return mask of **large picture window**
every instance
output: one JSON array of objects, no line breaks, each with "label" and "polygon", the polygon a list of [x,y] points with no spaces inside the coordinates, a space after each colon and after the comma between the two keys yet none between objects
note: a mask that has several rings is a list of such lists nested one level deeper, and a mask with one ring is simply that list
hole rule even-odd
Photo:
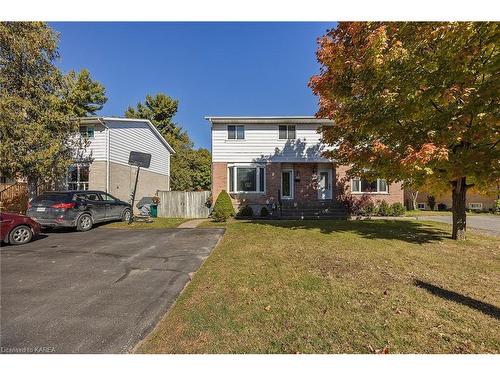
[{"label": "large picture window", "polygon": [[232,139],[234,140],[236,139],[241,140],[245,138],[244,126],[242,125],[228,125],[227,130],[228,128],[228,139]]},{"label": "large picture window", "polygon": [[373,181],[365,180],[367,179],[353,178],[351,184],[351,191],[354,193],[388,193],[388,187],[387,183],[385,179],[377,179]]},{"label": "large picture window", "polygon": [[68,190],[88,190],[89,186],[89,165],[85,164],[74,164],[69,167],[68,174],[67,182]]},{"label": "large picture window", "polygon": [[234,193],[241,192],[252,192],[256,193],[265,191],[265,168],[258,166],[232,166],[228,168],[228,179],[229,191]]}]

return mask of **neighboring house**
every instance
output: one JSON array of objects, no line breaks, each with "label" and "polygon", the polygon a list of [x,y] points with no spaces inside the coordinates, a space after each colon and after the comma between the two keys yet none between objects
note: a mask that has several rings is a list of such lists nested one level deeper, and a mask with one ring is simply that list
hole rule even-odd
[{"label": "neighboring house", "polygon": [[[466,208],[470,210],[479,211],[490,211],[495,209],[496,204],[496,200],[500,199],[500,189],[498,188],[493,188],[487,193],[479,193],[471,189],[468,190],[466,196]],[[435,205],[434,210],[438,210],[438,204],[443,204],[447,207],[444,209],[450,210],[452,207],[452,201],[451,192],[446,194],[435,195]],[[428,203],[428,197],[433,194],[424,191],[418,193],[417,200],[417,209],[424,210],[429,210],[431,209]],[[407,208],[410,205],[408,197],[407,202]]]},{"label": "neighboring house", "polygon": [[[331,126],[330,120],[318,119],[311,116],[289,117],[222,117],[210,116],[205,118],[211,123],[212,133],[212,193],[214,201],[222,190],[229,191],[235,205],[249,204],[254,208],[275,203],[280,200],[288,205],[305,207],[316,205],[320,202],[337,202],[341,193],[340,189],[346,174],[347,166],[334,167],[331,161],[322,156],[322,152],[328,148],[320,140],[320,135],[317,131],[320,126]],[[389,203],[404,202],[404,196],[400,183],[387,184],[382,178],[372,182],[356,179],[345,182],[348,193],[355,195],[369,194],[375,200],[384,200]]]},{"label": "neighboring house", "polygon": [[157,190],[170,190],[170,156],[175,152],[150,121],[142,119],[129,119],[105,117],[89,117],[79,119],[81,148],[75,151],[75,162],[70,168],[64,185],[66,189],[73,190],[83,189],[102,190],[124,201],[129,201],[134,186],[137,168],[128,164],[130,151],[137,151],[152,154],[150,168],[141,168],[136,193],[136,201],[145,196],[154,196]]}]

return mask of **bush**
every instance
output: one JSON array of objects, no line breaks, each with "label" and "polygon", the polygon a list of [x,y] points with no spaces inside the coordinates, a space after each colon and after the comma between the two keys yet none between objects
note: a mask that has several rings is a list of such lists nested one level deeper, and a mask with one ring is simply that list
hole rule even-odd
[{"label": "bush", "polygon": [[266,207],[262,207],[260,211],[260,216],[263,217],[268,217],[269,215],[269,211]]},{"label": "bush", "polygon": [[361,216],[368,216],[373,215],[375,210],[375,206],[370,196],[365,194],[358,198],[353,198],[352,202],[350,206],[350,214]]},{"label": "bush", "polygon": [[447,208],[446,204],[442,203],[439,203],[437,207],[438,209],[438,211],[445,211]]},{"label": "bush", "polygon": [[234,216],[234,208],[231,201],[230,197],[226,191],[222,190],[217,199],[212,212],[212,217],[214,221],[219,222],[226,222],[229,217]]},{"label": "bush", "polygon": [[392,204],[391,208],[394,216],[403,216],[406,211],[406,209],[403,204],[398,202],[399,203],[396,203]]},{"label": "bush", "polygon": [[248,205],[245,206],[240,208],[240,209],[237,216],[240,217],[252,217],[253,215],[253,209]]},{"label": "bush", "polygon": [[428,204],[431,210],[433,211],[436,204],[435,197],[433,196],[428,196],[427,201]]},{"label": "bush", "polygon": [[393,211],[391,206],[384,200],[383,200],[379,203],[378,210],[378,215],[381,216],[391,216],[393,215]]}]

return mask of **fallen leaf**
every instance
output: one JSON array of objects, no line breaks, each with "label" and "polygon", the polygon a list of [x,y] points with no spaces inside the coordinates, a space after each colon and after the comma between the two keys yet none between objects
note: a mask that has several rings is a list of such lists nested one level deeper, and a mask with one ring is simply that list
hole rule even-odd
[{"label": "fallen leaf", "polygon": [[271,309],[271,306],[269,305],[265,307],[265,310],[268,311]]}]

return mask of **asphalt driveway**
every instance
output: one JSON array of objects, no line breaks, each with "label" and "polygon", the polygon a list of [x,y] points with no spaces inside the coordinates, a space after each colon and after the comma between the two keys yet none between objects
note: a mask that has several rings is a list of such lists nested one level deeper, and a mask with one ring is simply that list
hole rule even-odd
[{"label": "asphalt driveway", "polygon": [[173,303],[192,275],[209,255],[223,233],[224,229],[183,229],[131,230],[111,229],[100,227],[84,233],[76,232],[55,232],[29,244],[18,246],[5,246],[1,248],[1,331],[0,344],[2,352],[109,353],[129,352],[141,338],[150,332],[159,319]]},{"label": "asphalt driveway", "polygon": [[[467,228],[471,228],[486,232],[493,235],[500,236],[500,216],[496,215],[467,215]],[[416,218],[419,220],[432,221],[441,222],[445,223],[452,224],[452,215],[448,216],[423,216]]]}]

